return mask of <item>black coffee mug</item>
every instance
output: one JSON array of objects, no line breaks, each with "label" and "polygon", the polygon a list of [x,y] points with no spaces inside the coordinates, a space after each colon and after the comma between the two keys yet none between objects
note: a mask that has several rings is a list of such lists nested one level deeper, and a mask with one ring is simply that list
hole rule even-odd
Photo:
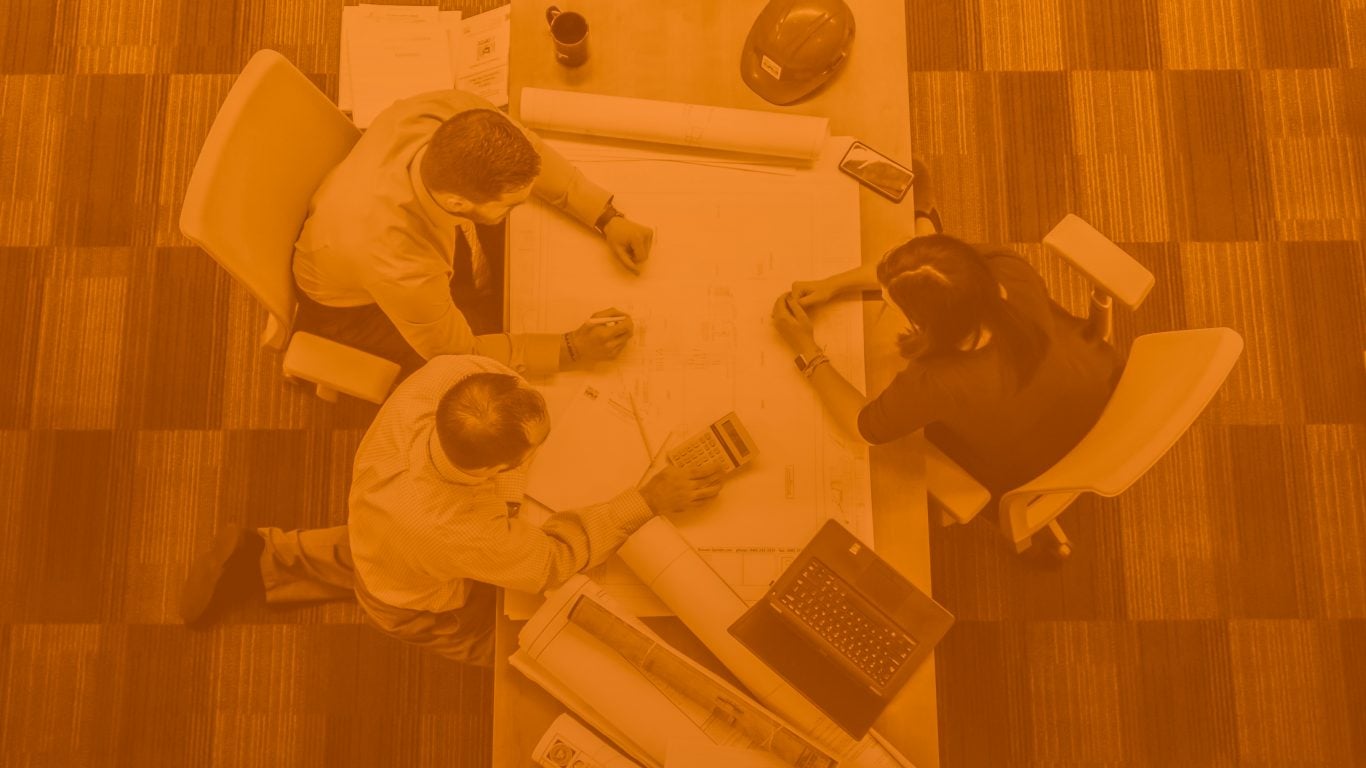
[{"label": "black coffee mug", "polygon": [[556,58],[559,63],[568,67],[578,67],[588,60],[588,23],[582,15],[576,12],[563,12],[556,6],[549,6],[546,11],[546,17],[554,44]]}]

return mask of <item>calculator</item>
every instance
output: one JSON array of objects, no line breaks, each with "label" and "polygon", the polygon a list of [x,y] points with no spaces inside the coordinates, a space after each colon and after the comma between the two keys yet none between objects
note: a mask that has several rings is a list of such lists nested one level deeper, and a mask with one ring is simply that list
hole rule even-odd
[{"label": "calculator", "polygon": [[686,469],[709,468],[719,466],[726,472],[732,471],[749,462],[757,452],[752,439],[741,423],[735,413],[730,412],[704,430],[672,449],[668,454],[668,458],[675,466]]}]

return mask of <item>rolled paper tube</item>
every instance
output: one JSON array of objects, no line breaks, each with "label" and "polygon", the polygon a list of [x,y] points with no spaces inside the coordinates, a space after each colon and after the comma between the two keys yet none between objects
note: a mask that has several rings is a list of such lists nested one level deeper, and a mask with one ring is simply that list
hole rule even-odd
[{"label": "rolled paper tube", "polygon": [[746,154],[788,158],[811,162],[820,155],[829,132],[829,120],[825,118],[644,99],[524,87],[521,93],[519,118],[524,125],[538,130],[693,147]]}]

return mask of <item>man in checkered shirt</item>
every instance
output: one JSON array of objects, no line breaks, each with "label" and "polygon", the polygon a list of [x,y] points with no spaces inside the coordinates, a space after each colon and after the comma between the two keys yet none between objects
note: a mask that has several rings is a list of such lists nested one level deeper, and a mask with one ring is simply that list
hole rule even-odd
[{"label": "man in checkered shirt", "polygon": [[667,466],[644,483],[598,505],[555,514],[539,527],[518,518],[528,464],[551,428],[542,396],[504,364],[478,356],[438,356],[397,388],[379,412],[358,449],[353,470],[348,525],[310,530],[226,528],[192,568],[182,596],[181,611],[186,623],[199,624],[231,601],[262,591],[270,604],[355,597],[381,631],[458,661],[488,666],[492,664],[495,586],[537,593],[607,559],[627,537],[656,514],[675,513],[718,494],[722,480],[719,472],[704,473]]}]

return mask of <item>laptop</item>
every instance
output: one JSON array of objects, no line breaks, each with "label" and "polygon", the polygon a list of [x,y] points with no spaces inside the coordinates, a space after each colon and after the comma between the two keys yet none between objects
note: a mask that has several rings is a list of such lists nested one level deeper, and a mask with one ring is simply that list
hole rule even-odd
[{"label": "laptop", "polygon": [[838,522],[827,521],[768,592],[731,626],[728,632],[853,737],[862,739],[878,716],[953,623],[953,616],[918,589]]}]

